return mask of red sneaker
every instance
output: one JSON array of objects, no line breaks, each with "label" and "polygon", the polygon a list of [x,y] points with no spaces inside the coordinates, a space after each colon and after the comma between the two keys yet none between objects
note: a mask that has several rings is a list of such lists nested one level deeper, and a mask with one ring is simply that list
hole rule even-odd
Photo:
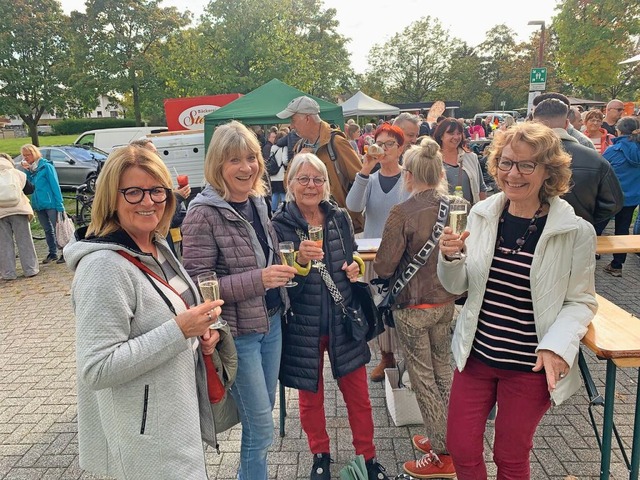
[{"label": "red sneaker", "polygon": [[442,478],[454,478],[456,475],[452,460],[449,455],[441,455],[439,456],[433,452],[425,454],[420,460],[406,462],[403,466],[406,473],[413,477],[421,479]]},{"label": "red sneaker", "polygon": [[432,446],[430,441],[428,437],[421,435],[414,435],[412,439],[413,444],[417,449],[426,454],[432,452]]}]

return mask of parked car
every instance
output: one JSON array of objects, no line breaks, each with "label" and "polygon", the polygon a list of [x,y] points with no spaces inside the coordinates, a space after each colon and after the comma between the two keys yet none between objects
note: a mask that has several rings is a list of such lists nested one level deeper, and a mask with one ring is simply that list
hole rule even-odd
[{"label": "parked car", "polygon": [[[87,190],[92,193],[95,192],[95,184],[98,174],[107,158],[108,155],[103,151],[95,148],[79,145],[62,145],[58,146],[48,146],[40,148],[43,157],[52,161],[56,170],[61,188],[76,188],[84,184],[87,184]],[[21,168],[22,155],[19,155],[13,159],[17,167]]]},{"label": "parked car", "polygon": [[121,146],[129,144],[131,141],[136,140],[148,134],[153,134],[167,131],[167,127],[159,126],[145,127],[141,126],[139,127],[132,127],[110,128],[99,129],[83,132],[74,142],[74,144],[85,145],[99,149],[109,153],[115,148]]}]

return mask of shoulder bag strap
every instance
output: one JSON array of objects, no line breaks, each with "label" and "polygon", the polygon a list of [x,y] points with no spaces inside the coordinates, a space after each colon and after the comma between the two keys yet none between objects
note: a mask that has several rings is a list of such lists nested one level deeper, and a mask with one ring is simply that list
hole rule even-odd
[{"label": "shoulder bag strap", "polygon": [[403,272],[395,281],[393,285],[390,289],[390,294],[389,305],[392,305],[397,296],[417,272],[426,262],[435,249],[436,246],[445,226],[449,211],[449,198],[445,196],[440,201],[438,216],[430,237],[424,245],[414,256],[412,260]]},{"label": "shoulder bag strap", "polygon": [[152,280],[151,277],[175,293],[183,302],[186,308],[189,309],[190,307],[182,297],[171,285],[145,265],[138,259],[128,253],[118,249],[117,253],[129,261],[136,266],[142,271],[152,284],[153,286],[163,299],[174,315],[176,314],[175,310],[171,302]]},{"label": "shoulder bag strap", "polygon": [[[317,267],[322,279],[327,287],[335,303],[345,310],[344,299],[341,294],[337,286],[331,277],[329,273],[324,264],[320,263]],[[296,232],[301,241],[307,240],[308,239],[305,233],[300,229],[296,227]]]}]

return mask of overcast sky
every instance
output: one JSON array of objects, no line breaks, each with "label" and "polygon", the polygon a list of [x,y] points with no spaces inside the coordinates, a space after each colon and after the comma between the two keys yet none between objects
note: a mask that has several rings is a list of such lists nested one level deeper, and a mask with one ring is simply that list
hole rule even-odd
[{"label": "overcast sky", "polygon": [[[516,32],[519,40],[526,40],[539,26],[527,26],[529,20],[542,20],[549,24],[551,19],[556,13],[555,8],[559,0],[537,0],[533,1],[511,0],[492,0],[488,1],[468,0],[459,0],[454,2],[423,0],[400,0],[393,2],[386,0],[324,0],[325,8],[336,8],[340,33],[352,40],[348,45],[352,65],[356,72],[363,73],[367,65],[367,57],[370,47],[376,43],[382,43],[401,31],[415,20],[428,15],[439,19],[444,27],[454,36],[461,39],[474,46],[482,42],[487,31],[494,26],[503,23]],[[181,10],[189,9],[197,19],[209,0],[163,0],[161,6],[175,6]],[[73,10],[84,11],[84,0],[61,0],[63,9],[67,14]]]}]

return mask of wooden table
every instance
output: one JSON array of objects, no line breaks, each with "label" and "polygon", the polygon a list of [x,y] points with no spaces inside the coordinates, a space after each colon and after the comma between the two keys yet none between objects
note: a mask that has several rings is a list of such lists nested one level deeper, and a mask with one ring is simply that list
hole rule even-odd
[{"label": "wooden table", "polygon": [[[616,235],[614,236],[601,236],[597,237],[596,253],[602,254],[625,253],[640,253],[640,235]],[[368,251],[359,254],[363,261],[373,261],[377,253]]]},{"label": "wooden table", "polygon": [[[598,312],[589,326],[588,331],[582,341],[584,345],[594,352],[599,359],[603,359],[607,361],[604,403],[604,408],[601,449],[601,461],[600,480],[606,480],[610,479],[610,468],[614,410],[616,373],[617,367],[640,367],[640,320],[613,303],[598,295],[597,299],[599,304]],[[633,438],[631,460],[628,464],[631,480],[638,480],[640,461],[640,373],[638,378],[634,416]],[[588,368],[583,373],[586,382],[591,381],[591,377]],[[626,461],[626,454],[623,450],[623,455]]]}]

